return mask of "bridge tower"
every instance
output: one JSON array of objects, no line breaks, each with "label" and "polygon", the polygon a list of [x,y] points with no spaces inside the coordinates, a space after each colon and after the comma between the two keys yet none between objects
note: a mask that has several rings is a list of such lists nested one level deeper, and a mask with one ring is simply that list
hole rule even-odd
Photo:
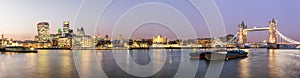
[{"label": "bridge tower", "polygon": [[248,28],[247,27],[244,23],[244,21],[242,21],[241,24],[238,25],[238,43],[242,44],[246,43],[247,37],[247,32],[244,32],[244,29]]},{"label": "bridge tower", "polygon": [[268,46],[269,44],[268,48],[279,48],[277,47],[278,37],[278,33],[277,35],[276,30],[278,30],[278,24],[277,19],[276,21],[273,17],[272,21],[269,21],[269,37]]},{"label": "bridge tower", "polygon": [[243,20],[241,23],[241,24],[238,25],[238,47],[239,47],[243,48],[245,43],[247,42],[247,32],[243,30],[247,28],[247,24],[246,26]]},{"label": "bridge tower", "polygon": [[272,21],[269,22],[269,43],[271,43],[276,44],[278,39],[278,35],[275,30],[278,30],[278,23],[273,17]]}]

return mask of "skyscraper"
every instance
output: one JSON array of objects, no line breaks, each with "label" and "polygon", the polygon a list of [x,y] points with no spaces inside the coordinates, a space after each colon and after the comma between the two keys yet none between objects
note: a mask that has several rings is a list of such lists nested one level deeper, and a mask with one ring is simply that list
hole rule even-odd
[{"label": "skyscraper", "polygon": [[63,24],[63,32],[65,35],[69,33],[69,21],[64,21]]},{"label": "skyscraper", "polygon": [[38,30],[37,41],[40,42],[45,42],[49,41],[49,23],[47,22],[41,22],[37,24],[37,32]]}]

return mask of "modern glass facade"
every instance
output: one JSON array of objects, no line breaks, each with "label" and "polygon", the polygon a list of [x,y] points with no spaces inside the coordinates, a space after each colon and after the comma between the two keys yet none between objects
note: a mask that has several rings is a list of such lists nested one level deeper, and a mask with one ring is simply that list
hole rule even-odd
[{"label": "modern glass facade", "polygon": [[47,22],[41,22],[37,24],[37,29],[38,33],[37,38],[36,38],[38,42],[48,42],[49,40],[49,35],[50,37],[49,32],[49,23]]}]

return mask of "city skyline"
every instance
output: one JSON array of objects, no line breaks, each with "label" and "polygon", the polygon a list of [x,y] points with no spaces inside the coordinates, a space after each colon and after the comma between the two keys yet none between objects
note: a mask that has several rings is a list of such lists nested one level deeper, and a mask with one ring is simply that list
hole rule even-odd
[{"label": "city skyline", "polygon": [[[0,9],[2,13],[0,20],[0,32],[8,35],[5,37],[12,38],[18,40],[34,39],[34,36],[37,35],[37,31],[36,24],[39,22],[50,22],[50,33],[56,33],[58,28],[63,29],[63,21],[70,21],[70,26],[72,29],[76,29],[80,27],[84,27],[88,35],[93,35],[95,26],[103,38],[106,34],[110,35],[112,31],[114,21],[128,8],[132,7],[132,5],[142,3],[148,1],[114,1],[111,5],[105,12],[103,16],[104,23],[100,25],[89,25],[89,22],[86,22],[85,26],[75,26],[76,20],[76,14],[81,4],[82,0],[69,0],[56,2],[54,1],[41,1],[31,0],[29,1],[4,1],[0,3],[2,5]],[[272,17],[276,18],[279,22],[279,31],[285,34],[289,37],[296,40],[300,41],[300,38],[295,34],[299,28],[300,23],[297,22],[297,18],[300,18],[300,8],[296,3],[300,1],[281,1],[277,0],[255,1],[239,1],[235,0],[229,1],[215,0],[216,3],[222,15],[227,33],[236,33],[238,28],[238,24],[243,20],[249,27],[262,26],[267,26]],[[200,16],[196,10],[188,3],[184,1],[178,1],[174,2],[170,1],[164,1],[154,0],[156,1],[165,3],[176,8],[184,14],[191,22],[196,32],[198,37],[202,38],[209,37],[207,27],[201,15]],[[249,41],[259,41],[266,40],[269,33],[264,31],[262,32],[253,32],[249,33]],[[152,33],[149,31],[149,35],[137,34],[135,36],[143,38],[161,31],[169,30],[167,29],[162,29],[159,25],[155,24],[153,29],[159,29]],[[147,26],[143,26],[141,30],[137,30],[136,33],[140,33],[147,29]],[[167,31],[166,35],[173,35],[168,32]],[[46,3],[50,5],[44,5],[42,3]]]}]

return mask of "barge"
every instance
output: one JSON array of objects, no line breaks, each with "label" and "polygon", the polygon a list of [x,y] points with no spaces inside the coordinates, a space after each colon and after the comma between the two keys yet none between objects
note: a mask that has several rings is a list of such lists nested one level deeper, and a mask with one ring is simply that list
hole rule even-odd
[{"label": "barge", "polygon": [[191,58],[196,58],[210,60],[227,60],[237,58],[243,57],[247,57],[248,52],[246,52],[242,50],[215,50],[213,51],[209,51],[195,52],[191,52],[190,54]]}]

